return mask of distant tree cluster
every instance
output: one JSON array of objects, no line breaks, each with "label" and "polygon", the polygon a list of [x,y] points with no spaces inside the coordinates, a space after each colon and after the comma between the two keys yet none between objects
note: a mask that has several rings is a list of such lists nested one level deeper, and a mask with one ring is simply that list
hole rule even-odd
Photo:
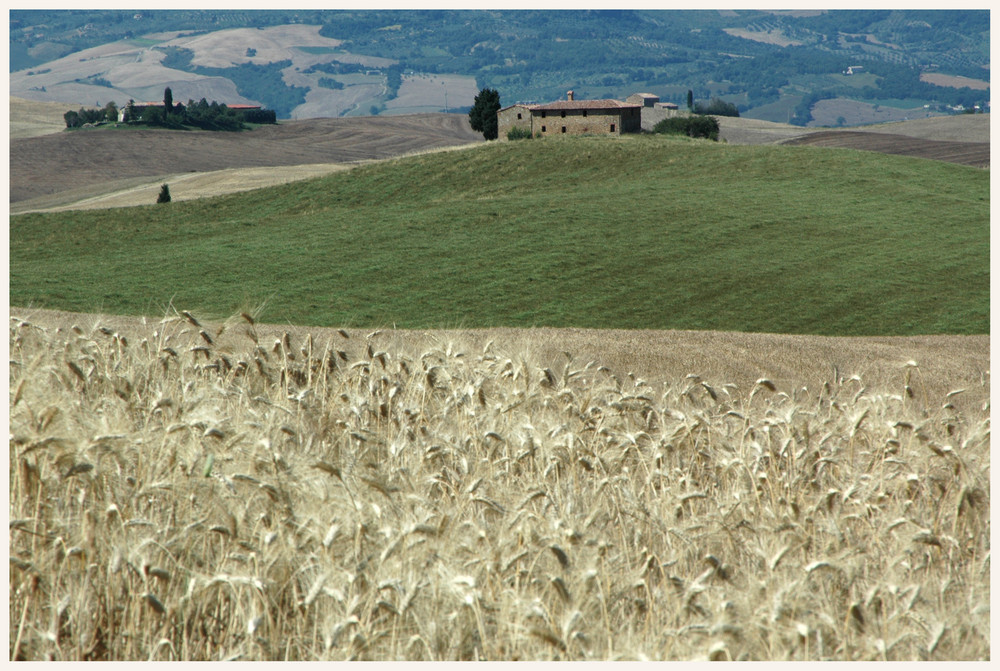
[{"label": "distant tree cluster", "polygon": [[200,128],[204,130],[217,130],[234,131],[246,129],[245,123],[269,124],[278,122],[274,110],[255,109],[251,110],[235,110],[214,101],[210,103],[203,98],[197,102],[189,98],[187,105],[175,104],[169,85],[163,92],[163,106],[137,108],[131,99],[125,109],[124,120],[129,123],[168,128]]},{"label": "distant tree cluster", "polygon": [[402,69],[398,66],[391,66],[386,70],[387,84],[387,99],[392,99],[397,97],[399,88],[402,82]]},{"label": "distant tree cluster", "polygon": [[718,142],[719,132],[719,123],[714,117],[705,115],[693,115],[689,116],[671,117],[661,121],[654,126],[653,133],[686,135],[693,138],[705,138]]},{"label": "distant tree cluster", "polygon": [[320,77],[318,81],[318,85],[324,88],[335,90],[339,90],[344,88],[344,84],[338,80],[328,77]]},{"label": "distant tree cluster", "polygon": [[360,63],[353,63],[335,61],[327,63],[317,63],[308,67],[302,71],[305,75],[317,72],[323,72],[329,74],[349,74],[365,72],[367,67]]},{"label": "distant tree cluster", "polygon": [[77,111],[69,110],[64,115],[64,119],[67,128],[79,128],[86,124],[94,124],[117,121],[118,115],[118,111],[114,102],[110,102],[103,108],[97,108],[89,109],[81,108]]},{"label": "distant tree cluster", "polygon": [[[194,127],[206,130],[235,131],[246,129],[246,123],[261,124],[276,124],[276,113],[272,110],[257,109],[245,110],[236,110],[214,101],[210,103],[204,98],[197,102],[189,99],[187,104],[174,104],[171,90],[168,86],[164,92],[163,106],[136,106],[131,99],[123,109],[122,120],[129,124],[181,129]],[[109,102],[104,108],[72,110],[65,112],[64,117],[67,128],[78,128],[88,124],[119,121],[119,111],[114,102]]]},{"label": "distant tree cluster", "polygon": [[733,117],[739,117],[740,115],[737,106],[733,103],[726,102],[719,98],[713,98],[707,103],[700,101],[693,106],[693,110],[696,114]]}]

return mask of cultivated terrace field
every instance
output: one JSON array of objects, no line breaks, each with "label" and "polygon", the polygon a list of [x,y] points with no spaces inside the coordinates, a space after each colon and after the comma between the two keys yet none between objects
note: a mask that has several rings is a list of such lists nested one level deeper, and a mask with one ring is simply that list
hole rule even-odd
[{"label": "cultivated terrace field", "polygon": [[10,659],[31,660],[985,660],[990,658],[989,172],[927,159],[821,147],[737,146],[666,137],[585,138],[488,144],[364,165],[325,177],[215,198],[137,207],[13,216],[10,223],[9,432]]}]

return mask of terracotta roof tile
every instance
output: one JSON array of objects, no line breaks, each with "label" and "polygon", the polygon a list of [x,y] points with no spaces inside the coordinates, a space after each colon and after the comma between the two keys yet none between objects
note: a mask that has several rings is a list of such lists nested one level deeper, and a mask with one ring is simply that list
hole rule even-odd
[{"label": "terracotta roof tile", "polygon": [[548,111],[557,110],[603,109],[612,109],[641,108],[642,106],[638,104],[628,103],[612,99],[596,99],[592,100],[568,100],[558,101],[534,107],[533,109]]}]

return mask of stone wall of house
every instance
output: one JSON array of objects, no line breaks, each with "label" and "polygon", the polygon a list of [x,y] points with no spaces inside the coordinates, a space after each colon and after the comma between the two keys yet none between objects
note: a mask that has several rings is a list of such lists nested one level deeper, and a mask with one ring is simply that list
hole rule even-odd
[{"label": "stone wall of house", "polygon": [[498,140],[507,140],[507,135],[510,130],[515,127],[520,127],[533,132],[532,127],[532,116],[530,111],[527,107],[520,105],[515,105],[508,108],[498,111]]},{"label": "stone wall of house", "polygon": [[670,108],[658,106],[652,107],[644,107],[641,111],[641,129],[647,131],[651,131],[656,124],[664,119],[690,114],[687,109],[682,110],[675,108]]},{"label": "stone wall of house", "polygon": [[625,109],[589,110],[561,110],[533,111],[534,132],[543,136],[566,134],[618,134],[638,131],[641,126],[641,116],[638,108],[625,108]]}]

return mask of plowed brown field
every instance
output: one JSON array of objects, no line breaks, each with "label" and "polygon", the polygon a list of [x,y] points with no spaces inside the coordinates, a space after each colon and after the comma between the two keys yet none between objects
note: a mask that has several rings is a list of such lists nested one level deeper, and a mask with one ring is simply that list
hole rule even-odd
[{"label": "plowed brown field", "polygon": [[292,166],[303,164],[355,163],[483,141],[482,135],[472,130],[465,114],[419,114],[379,117],[313,119],[260,127],[252,131],[237,133],[136,129],[97,129],[10,140],[10,202],[15,203],[74,189],[132,178],[240,168]]},{"label": "plowed brown field", "polygon": [[949,162],[984,168],[988,168],[990,164],[990,143],[942,141],[885,133],[857,131],[834,130],[816,132],[787,140],[781,143],[785,145],[831,147],[845,148],[916,157]]}]

